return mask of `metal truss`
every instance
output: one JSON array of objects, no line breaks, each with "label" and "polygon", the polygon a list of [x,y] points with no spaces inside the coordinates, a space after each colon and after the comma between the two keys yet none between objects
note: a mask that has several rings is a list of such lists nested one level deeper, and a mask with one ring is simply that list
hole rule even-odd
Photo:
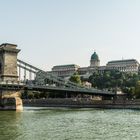
[{"label": "metal truss", "polygon": [[[89,93],[95,93],[99,95],[108,95],[113,96],[116,94],[106,91],[99,90],[92,88],[88,88],[81,85],[76,84],[68,80],[66,80],[60,77],[58,77],[48,72],[46,72],[34,66],[23,61],[18,59],[17,61],[17,65],[19,69],[19,78],[21,75],[21,69],[23,69],[24,78],[25,86],[29,88],[27,89],[32,89],[36,88],[41,90],[46,89],[57,90],[55,89],[70,91]],[[26,80],[27,72],[29,73],[29,78],[31,79]],[[31,80],[32,74],[36,75],[35,76],[35,78]],[[20,77],[19,79],[21,79]]]}]

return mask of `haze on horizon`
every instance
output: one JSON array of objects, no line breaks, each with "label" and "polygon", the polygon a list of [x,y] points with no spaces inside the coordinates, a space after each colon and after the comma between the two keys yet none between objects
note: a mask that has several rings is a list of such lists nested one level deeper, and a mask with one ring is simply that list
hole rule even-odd
[{"label": "haze on horizon", "polygon": [[140,0],[119,0],[115,1],[111,0],[30,0],[26,0],[22,1],[16,0],[11,1],[5,0],[0,2],[1,7],[0,10],[0,16],[1,20],[0,25],[0,44],[5,43],[10,43],[17,44],[21,51],[18,58],[28,62],[45,70],[50,70],[54,65],[65,64],[76,64],[82,66],[89,66],[90,57],[95,49],[100,58],[101,65],[106,65],[107,62],[111,60],[127,59],[136,58],[140,63],[140,54],[139,56],[140,48]]}]

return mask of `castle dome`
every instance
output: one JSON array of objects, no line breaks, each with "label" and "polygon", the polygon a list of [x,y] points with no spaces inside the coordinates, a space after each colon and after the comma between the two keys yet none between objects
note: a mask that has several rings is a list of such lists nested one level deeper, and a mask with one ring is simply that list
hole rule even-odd
[{"label": "castle dome", "polygon": [[96,52],[94,52],[91,57],[91,60],[99,60],[99,58]]}]

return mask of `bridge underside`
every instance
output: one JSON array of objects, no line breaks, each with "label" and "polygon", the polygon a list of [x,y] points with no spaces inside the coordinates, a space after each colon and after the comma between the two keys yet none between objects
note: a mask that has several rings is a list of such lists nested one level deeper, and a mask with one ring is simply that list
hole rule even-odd
[{"label": "bridge underside", "polygon": [[103,92],[100,92],[95,90],[93,93],[93,91],[91,92],[87,91],[83,91],[72,89],[63,88],[65,89],[61,88],[57,88],[49,87],[43,87],[37,86],[39,87],[36,86],[34,87],[30,88],[32,87],[25,87],[25,90],[32,91],[36,91],[45,92],[43,93],[48,92],[53,93],[68,94],[73,94],[77,95],[75,94],[88,95],[98,96],[107,97],[113,97],[117,94],[112,93],[114,94],[107,94]]},{"label": "bridge underside", "polygon": [[[97,96],[112,97],[116,96],[116,94],[114,93],[109,93],[101,90],[91,89],[92,90],[88,89],[89,90],[85,89],[80,90],[82,89],[69,88],[59,87],[45,86],[35,85],[29,86],[31,85],[17,84],[19,83],[15,84],[8,84],[4,83],[6,84],[0,84],[0,91],[9,91],[13,90],[14,92],[19,91],[26,91],[24,90],[33,91],[47,92],[54,93],[52,92],[59,93],[65,94],[66,93],[74,94],[72,93],[76,94],[80,94],[91,95]],[[6,95],[5,93],[4,95]]]}]

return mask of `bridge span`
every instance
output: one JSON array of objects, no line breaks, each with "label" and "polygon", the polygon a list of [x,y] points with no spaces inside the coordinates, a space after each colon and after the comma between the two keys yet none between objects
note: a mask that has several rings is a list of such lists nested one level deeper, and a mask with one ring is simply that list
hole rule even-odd
[{"label": "bridge span", "polygon": [[35,85],[31,85],[25,84],[25,85],[21,83],[9,83],[1,82],[0,85],[0,90],[22,90],[37,91],[43,91],[54,92],[58,92],[63,94],[64,93],[70,93],[85,94],[97,96],[105,96],[110,97],[110,96],[112,97],[116,95],[115,93],[111,92],[104,91],[100,90],[92,89],[83,89],[85,88],[79,89],[70,88],[64,87],[66,88],[51,86],[45,86]]},{"label": "bridge span", "polygon": [[67,93],[84,94],[97,96],[101,96],[114,97],[115,93],[110,92],[101,90],[99,90],[92,88],[88,88],[74,83],[64,79],[48,73],[36,67],[21,60],[17,59],[18,52],[21,50],[17,49],[17,45],[11,44],[6,44],[8,43],[0,45],[0,96],[0,109],[5,109],[22,110],[23,108],[22,101],[20,97],[21,91],[25,90],[40,91],[58,92],[63,94]]}]

